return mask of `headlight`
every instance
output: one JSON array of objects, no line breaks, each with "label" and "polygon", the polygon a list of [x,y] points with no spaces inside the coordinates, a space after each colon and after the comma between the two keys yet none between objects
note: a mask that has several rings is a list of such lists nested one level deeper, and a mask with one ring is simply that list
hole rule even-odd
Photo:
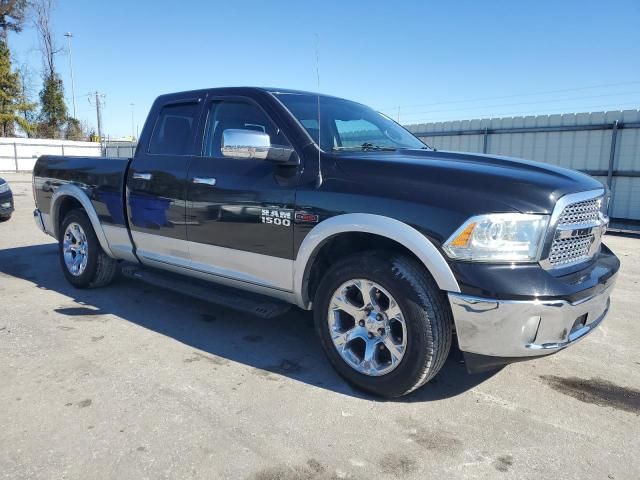
[{"label": "headlight", "polygon": [[444,251],[453,259],[486,262],[530,262],[538,260],[544,236],[550,216],[529,214],[509,213],[507,214],[492,214],[476,216],[469,219],[444,243]]},{"label": "headlight", "polygon": [[5,183],[0,184],[0,193],[4,193],[10,191],[10,189],[9,184],[5,182]]}]

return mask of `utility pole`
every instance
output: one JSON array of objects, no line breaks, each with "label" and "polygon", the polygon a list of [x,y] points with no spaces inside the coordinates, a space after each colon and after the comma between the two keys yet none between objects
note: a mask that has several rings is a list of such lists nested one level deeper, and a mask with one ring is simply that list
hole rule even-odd
[{"label": "utility pole", "polygon": [[102,103],[101,96],[102,98],[105,96],[97,91],[95,93],[95,101],[96,107],[97,121],[98,135],[100,144],[102,144],[102,115],[101,106],[102,108],[101,101]]},{"label": "utility pole", "polygon": [[71,79],[72,100],[73,110],[73,115],[77,120],[76,111],[76,105],[75,90],[74,81],[73,64],[72,59],[71,40],[73,36],[71,32],[68,32],[63,35],[68,38],[68,45],[69,59]]},{"label": "utility pole", "polygon": [[134,110],[135,105],[134,103],[130,103],[131,109],[131,125],[132,131],[131,129],[132,135],[132,140],[136,141],[135,129]]}]

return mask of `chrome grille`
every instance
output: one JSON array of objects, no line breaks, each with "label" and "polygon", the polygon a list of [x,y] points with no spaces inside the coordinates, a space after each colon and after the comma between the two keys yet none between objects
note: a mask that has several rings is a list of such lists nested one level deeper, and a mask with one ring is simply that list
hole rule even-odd
[{"label": "chrome grille", "polygon": [[587,223],[596,223],[600,221],[599,213],[601,209],[601,205],[602,197],[597,198],[568,205],[563,211],[559,218],[558,223],[559,226]]},{"label": "chrome grille", "polygon": [[589,253],[593,240],[593,234],[561,239],[554,239],[549,256],[549,261],[552,266],[557,267],[569,265],[579,262],[589,257]]},{"label": "chrome grille", "polygon": [[593,197],[589,198],[588,193],[569,195],[560,199],[556,208],[562,209],[555,222],[552,226],[553,230],[550,234],[552,238],[548,248],[546,258],[540,262],[546,268],[559,268],[577,264],[589,259],[599,250],[602,235],[608,222],[603,206],[604,192],[593,192]]}]

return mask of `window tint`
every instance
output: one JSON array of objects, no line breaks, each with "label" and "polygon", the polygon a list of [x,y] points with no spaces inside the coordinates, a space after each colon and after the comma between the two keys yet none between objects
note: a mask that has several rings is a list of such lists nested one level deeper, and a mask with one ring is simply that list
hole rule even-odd
[{"label": "window tint", "polygon": [[360,146],[364,143],[373,143],[377,145],[384,145],[388,143],[388,139],[379,128],[369,121],[362,119],[354,120],[335,120],[335,127],[340,139],[340,146],[345,147],[349,147]]},{"label": "window tint", "polygon": [[[408,131],[389,118],[361,104],[333,97],[320,96],[320,101],[318,95],[291,93],[274,93],[290,112],[294,115],[307,131],[316,144],[320,143],[322,150],[360,149],[366,144],[387,148],[398,148],[421,149],[427,147],[424,143]],[[322,129],[318,129],[318,101],[320,106]],[[318,140],[321,132],[322,140]]]},{"label": "window tint", "polygon": [[221,157],[222,138],[224,130],[231,129],[242,129],[259,131],[268,134],[272,146],[291,146],[283,134],[268,118],[264,112],[257,106],[249,102],[237,101],[223,101],[211,103],[205,136],[203,156]]},{"label": "window tint", "polygon": [[160,113],[153,132],[149,147],[149,153],[155,154],[178,155],[188,154],[189,141],[195,124],[198,107],[197,103],[186,103],[182,104],[168,105],[161,109]]}]

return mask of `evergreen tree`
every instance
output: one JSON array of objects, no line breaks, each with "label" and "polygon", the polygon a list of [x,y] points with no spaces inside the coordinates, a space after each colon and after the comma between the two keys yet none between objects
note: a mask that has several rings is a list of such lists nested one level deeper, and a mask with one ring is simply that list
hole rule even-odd
[{"label": "evergreen tree", "polygon": [[62,128],[67,120],[67,108],[64,99],[64,93],[62,81],[55,71],[54,73],[47,72],[43,82],[43,87],[40,93],[40,101],[41,105],[40,118],[40,134],[47,138],[60,138],[62,135]]},{"label": "evergreen tree", "polygon": [[25,101],[19,74],[11,71],[11,60],[9,50],[5,42],[0,39],[0,136],[11,136],[15,135],[15,126],[18,125],[28,134],[31,132],[33,125],[25,119],[26,112],[32,111],[36,106]]},{"label": "evergreen tree", "polygon": [[69,140],[73,140],[78,141],[85,140],[85,136],[83,132],[82,126],[79,120],[73,117],[69,117],[66,124],[65,129],[65,138]]},{"label": "evergreen tree", "polygon": [[23,26],[28,5],[27,0],[0,0],[0,40],[6,44],[7,42],[9,30],[17,33],[21,31]]},{"label": "evergreen tree", "polygon": [[34,24],[39,36],[44,69],[42,78],[43,86],[40,92],[40,113],[39,134],[46,138],[60,138],[64,135],[63,128],[67,120],[67,109],[64,99],[64,92],[63,83],[55,68],[55,57],[62,50],[56,44],[51,25],[51,14],[55,6],[55,0],[31,0],[30,5],[34,15]]}]

